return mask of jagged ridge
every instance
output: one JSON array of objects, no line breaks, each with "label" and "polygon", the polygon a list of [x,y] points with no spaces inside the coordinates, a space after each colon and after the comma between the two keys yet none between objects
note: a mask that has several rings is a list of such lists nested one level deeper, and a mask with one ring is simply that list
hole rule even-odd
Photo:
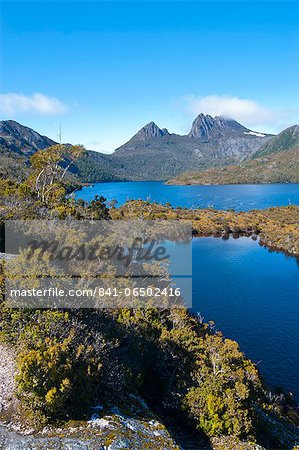
[{"label": "jagged ridge", "polygon": [[[259,151],[274,143],[275,137],[252,131],[232,119],[227,119],[220,116],[213,117],[209,115],[200,114],[193,123],[190,132],[186,135],[178,135],[170,132],[165,128],[158,127],[154,122],[150,122],[140,129],[127,143],[120,147],[111,155],[88,151],[86,156],[72,169],[82,181],[91,182],[114,180],[160,180],[172,178],[181,173],[191,170],[203,170],[210,167],[221,167],[232,164],[239,164],[244,161],[249,160]],[[54,144],[53,140],[41,135],[35,131],[16,122],[8,120],[0,123],[0,150],[2,154],[2,166],[8,169],[0,171],[6,176],[16,171],[16,166],[24,167],[28,163],[30,155],[40,148],[42,149]],[[21,161],[15,158],[19,155],[26,159]]]}]

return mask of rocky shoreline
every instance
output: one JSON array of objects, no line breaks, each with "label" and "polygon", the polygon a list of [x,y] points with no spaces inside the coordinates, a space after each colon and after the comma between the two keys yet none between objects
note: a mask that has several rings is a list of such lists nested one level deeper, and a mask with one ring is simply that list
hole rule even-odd
[{"label": "rocky shoreline", "polygon": [[15,384],[14,379],[16,373],[15,350],[1,342],[0,352],[0,450],[106,450],[127,449],[178,450],[182,449],[205,450],[222,450],[226,449],[243,450],[263,450],[263,447],[251,442],[242,442],[234,438],[223,437],[212,439],[209,443],[205,438],[189,436],[187,432],[176,435],[167,429],[157,416],[150,410],[142,399],[138,397],[132,397],[130,406],[123,409],[114,406],[108,411],[104,411],[101,405],[94,407],[89,421],[73,421],[56,427],[50,426],[38,431],[25,426],[22,422],[21,415],[17,411],[19,405],[14,393]]}]

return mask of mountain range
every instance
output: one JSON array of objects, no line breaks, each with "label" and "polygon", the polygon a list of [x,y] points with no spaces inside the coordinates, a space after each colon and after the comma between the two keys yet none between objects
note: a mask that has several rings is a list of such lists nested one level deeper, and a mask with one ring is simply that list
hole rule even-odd
[{"label": "mountain range", "polygon": [[[142,128],[126,143],[117,149],[110,155],[88,150],[85,156],[75,164],[73,171],[80,181],[91,182],[114,180],[167,180],[187,171],[194,170],[201,171],[209,168],[243,164],[246,161],[292,147],[299,143],[299,126],[292,127],[275,136],[254,131],[247,128],[236,121],[219,116],[213,117],[209,115],[200,114],[194,121],[189,134],[181,135],[171,133],[165,128],[160,128],[153,122],[148,123]],[[29,159],[32,154],[39,149],[44,149],[56,143],[51,139],[41,135],[37,132],[12,120],[0,121],[0,152],[1,158],[0,173],[2,177],[11,173],[18,179],[24,177],[30,168]]]},{"label": "mountain range", "polygon": [[166,128],[160,129],[153,121],[146,125],[133,136],[130,140],[115,151],[112,158],[121,162],[124,168],[123,174],[133,179],[140,179],[140,174],[146,179],[167,179],[184,171],[192,169],[200,170],[213,166],[223,166],[248,159],[270,139],[271,135],[257,133],[244,127],[236,121],[208,115],[200,114],[193,122],[190,132],[186,135],[171,134]]},{"label": "mountain range", "polygon": [[299,126],[295,125],[286,129],[266,142],[249,160],[245,160],[237,164],[220,167],[214,167],[199,171],[187,171],[179,175],[168,181],[168,184],[239,184],[262,183],[299,183]]}]

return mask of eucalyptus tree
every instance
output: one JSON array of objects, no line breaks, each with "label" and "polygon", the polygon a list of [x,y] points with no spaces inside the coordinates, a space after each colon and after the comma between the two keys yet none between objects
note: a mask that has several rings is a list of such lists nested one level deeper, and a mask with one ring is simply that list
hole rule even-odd
[{"label": "eucalyptus tree", "polygon": [[81,145],[72,146],[68,145],[56,144],[46,149],[37,151],[30,159],[30,161],[34,171],[30,178],[33,188],[36,192],[39,199],[44,203],[48,203],[51,198],[59,197],[63,195],[64,191],[64,185],[63,183],[66,175],[70,168],[75,162],[77,160],[84,155],[85,151],[84,147]]}]

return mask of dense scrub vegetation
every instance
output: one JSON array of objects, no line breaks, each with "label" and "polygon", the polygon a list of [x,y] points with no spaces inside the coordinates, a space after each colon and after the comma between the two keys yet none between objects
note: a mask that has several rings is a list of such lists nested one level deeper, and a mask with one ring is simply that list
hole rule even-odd
[{"label": "dense scrub vegetation", "polygon": [[80,180],[90,183],[104,181],[119,181],[129,179],[131,178],[125,174],[121,174],[122,165],[117,162],[111,155],[104,155],[94,151],[88,151],[84,157],[79,158],[72,170],[73,173],[78,176]]},{"label": "dense scrub vegetation", "polygon": [[120,208],[111,210],[110,215],[115,219],[133,219],[138,217],[149,220],[157,219],[176,220],[191,220],[194,235],[201,236],[206,236],[210,235],[226,237],[229,233],[238,236],[243,234],[248,235],[259,235],[260,243],[274,249],[281,250],[294,255],[299,255],[299,206],[275,207],[263,210],[255,210],[247,212],[223,211],[212,209],[192,210],[185,208],[172,208],[171,205],[165,206],[151,203],[139,200],[128,202]]},{"label": "dense scrub vegetation", "polygon": [[[254,364],[243,355],[236,342],[226,338],[216,330],[213,323],[206,323],[183,308],[162,309],[150,308],[146,309],[58,310],[28,310],[8,309],[3,302],[3,269],[1,272],[0,338],[17,349],[17,395],[20,401],[18,415],[29,424],[43,424],[72,419],[85,419],[89,417],[91,407],[97,405],[128,405],[132,395],[139,395],[160,416],[180,422],[211,437],[228,435],[260,441],[273,448],[290,448],[297,436],[292,424],[297,420],[291,400],[287,395],[277,396],[271,394],[264,385]],[[130,202],[118,209],[106,207],[104,199],[100,197],[89,203],[67,199],[62,195],[51,196],[44,202],[28,183],[19,184],[3,179],[0,184],[0,219],[23,218],[127,219],[131,218],[192,220],[194,233],[200,235],[212,234],[217,235],[248,233],[260,234],[262,242],[292,253],[299,253],[298,242],[299,207],[280,208],[244,213],[203,210],[193,211],[137,201]],[[284,435],[274,432],[278,425],[284,430]]]},{"label": "dense scrub vegetation", "polygon": [[26,158],[21,156],[17,154],[11,154],[3,152],[0,144],[0,156],[1,160],[0,171],[0,178],[5,179],[9,178],[18,182],[20,182],[28,177],[30,170],[29,165],[27,162]]},{"label": "dense scrub vegetation", "polygon": [[252,160],[246,161],[238,165],[231,165],[218,168],[212,168],[202,171],[186,172],[169,181],[168,184],[238,184],[274,183],[299,183],[299,147],[286,151],[280,151],[279,153],[267,154]]},{"label": "dense scrub vegetation", "polygon": [[[261,418],[258,411],[262,409],[273,417],[288,413],[289,407],[285,399],[280,403],[271,402],[253,363],[244,357],[236,342],[224,338],[219,332],[215,332],[212,324],[205,324],[182,308],[168,310],[146,309],[129,310],[39,311],[29,311],[7,310],[1,307],[1,337],[18,348],[18,373],[17,377],[18,395],[22,404],[21,414],[29,421],[44,423],[62,420],[88,418],[89,407],[96,405],[130,404],[130,395],[138,395],[145,399],[153,410],[161,416],[167,416],[185,422],[210,436],[230,435],[260,440],[259,429]],[[270,442],[273,438],[269,423],[263,437]],[[279,446],[279,440],[274,443]]]}]

